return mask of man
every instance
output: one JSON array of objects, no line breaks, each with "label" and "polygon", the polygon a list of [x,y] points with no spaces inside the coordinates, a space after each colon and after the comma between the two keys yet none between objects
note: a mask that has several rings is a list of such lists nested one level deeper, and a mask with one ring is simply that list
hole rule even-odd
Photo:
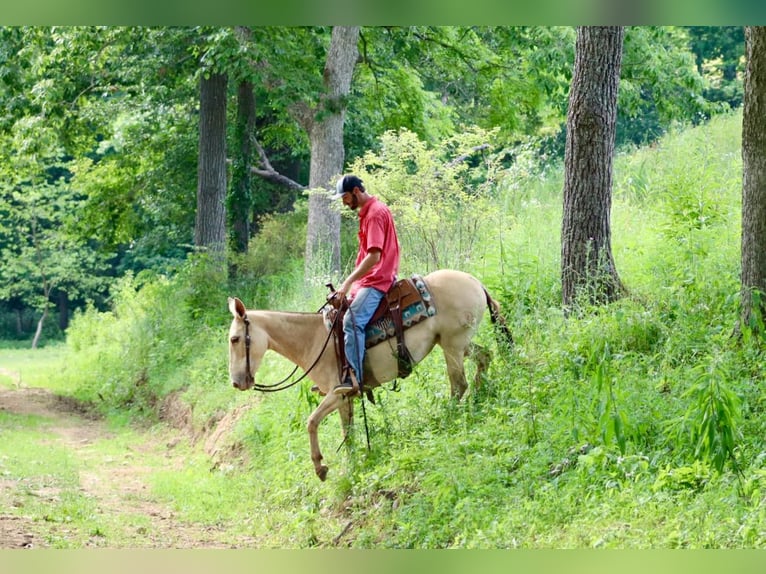
[{"label": "man", "polygon": [[[383,297],[396,281],[400,255],[399,244],[392,215],[388,207],[376,197],[368,194],[361,179],[355,175],[350,174],[339,178],[333,198],[341,198],[344,204],[352,210],[358,210],[359,224],[359,247],[354,269],[336,292],[341,296],[348,295],[351,302],[344,318],[344,341],[346,356],[353,373],[361,386],[363,375],[363,364],[365,352],[365,329]],[[347,395],[355,391],[350,372],[334,390],[335,394]]]}]

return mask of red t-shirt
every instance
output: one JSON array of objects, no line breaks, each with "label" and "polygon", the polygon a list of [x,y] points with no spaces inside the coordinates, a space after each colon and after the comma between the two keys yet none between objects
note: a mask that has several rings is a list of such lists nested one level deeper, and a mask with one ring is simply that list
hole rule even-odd
[{"label": "red t-shirt", "polygon": [[372,248],[378,248],[382,254],[380,260],[367,275],[354,283],[351,293],[352,297],[360,287],[373,287],[386,293],[392,285],[398,272],[400,255],[399,244],[392,214],[387,206],[372,195],[371,199],[359,210],[359,249],[356,260],[356,266],[360,263]]}]

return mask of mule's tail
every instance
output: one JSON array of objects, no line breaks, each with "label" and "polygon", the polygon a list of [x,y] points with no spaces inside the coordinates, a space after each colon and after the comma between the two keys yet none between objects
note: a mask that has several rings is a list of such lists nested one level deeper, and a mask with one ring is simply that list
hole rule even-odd
[{"label": "mule's tail", "polygon": [[496,300],[492,298],[486,288],[483,288],[490,313],[491,322],[502,335],[506,343],[511,347],[514,343],[512,334],[504,316],[501,313],[500,305]]}]

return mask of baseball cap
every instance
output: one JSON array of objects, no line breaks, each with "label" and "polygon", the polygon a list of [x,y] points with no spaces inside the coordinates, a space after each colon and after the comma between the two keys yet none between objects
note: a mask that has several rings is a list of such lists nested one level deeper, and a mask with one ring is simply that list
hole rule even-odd
[{"label": "baseball cap", "polygon": [[350,174],[343,176],[337,181],[335,193],[330,197],[333,199],[338,199],[342,197],[344,193],[351,192],[356,186],[364,190],[362,181],[358,176]]}]

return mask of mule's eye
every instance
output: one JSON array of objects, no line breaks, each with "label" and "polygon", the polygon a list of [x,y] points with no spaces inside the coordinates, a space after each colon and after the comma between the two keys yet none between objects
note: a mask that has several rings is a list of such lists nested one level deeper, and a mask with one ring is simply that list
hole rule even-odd
[{"label": "mule's eye", "polygon": [[240,337],[238,336],[233,336],[230,338],[230,342],[233,344],[236,344],[240,339]]}]

